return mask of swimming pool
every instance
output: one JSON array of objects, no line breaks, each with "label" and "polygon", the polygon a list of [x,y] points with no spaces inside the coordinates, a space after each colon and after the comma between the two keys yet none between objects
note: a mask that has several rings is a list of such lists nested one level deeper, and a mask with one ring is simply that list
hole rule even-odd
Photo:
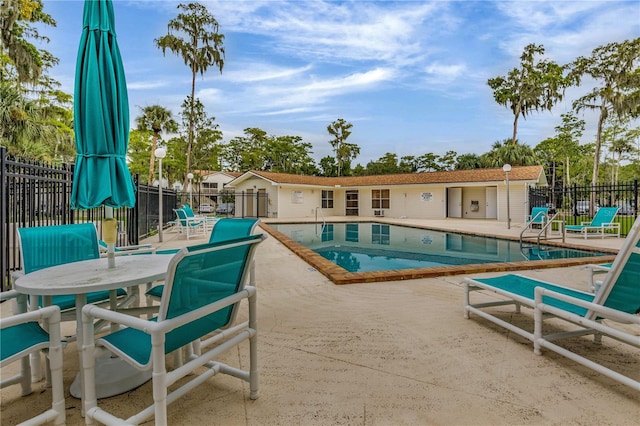
[{"label": "swimming pool", "polygon": [[353,222],[349,223],[287,223],[269,224],[278,239],[334,281],[359,282],[402,279],[480,271],[528,269],[542,264],[560,266],[594,262],[594,257],[611,256],[611,253],[589,251],[551,245],[523,244],[511,240],[373,222]]}]

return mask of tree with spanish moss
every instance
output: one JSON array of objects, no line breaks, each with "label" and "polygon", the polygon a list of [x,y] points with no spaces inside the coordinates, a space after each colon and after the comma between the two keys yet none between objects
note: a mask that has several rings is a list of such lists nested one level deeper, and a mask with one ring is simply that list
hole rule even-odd
[{"label": "tree with spanish moss", "polygon": [[192,75],[191,92],[188,98],[191,102],[188,109],[189,113],[189,124],[186,155],[186,167],[183,179],[185,187],[187,186],[187,173],[192,169],[192,152],[194,141],[194,129],[196,117],[195,92],[195,82],[197,74],[204,75],[210,66],[217,66],[221,74],[224,65],[225,51],[223,44],[225,35],[219,33],[219,24],[215,18],[204,5],[197,3],[190,3],[177,5],[180,11],[177,16],[168,22],[168,34],[155,40],[156,46],[162,50],[163,54],[168,50],[183,58],[185,64],[190,68]]},{"label": "tree with spanish moss", "polygon": [[347,165],[350,169],[351,160],[355,159],[360,154],[360,147],[355,144],[348,143],[347,140],[351,133],[352,123],[348,123],[344,119],[339,118],[327,126],[327,132],[335,138],[329,141],[334,150],[337,166],[337,176],[342,176],[345,170],[348,170]]},{"label": "tree with spanish moss", "polygon": [[516,145],[518,121],[519,117],[525,118],[533,111],[550,111],[557,102],[562,100],[565,88],[569,86],[571,81],[565,74],[565,66],[558,65],[556,62],[548,60],[537,60],[537,56],[544,55],[546,49],[541,45],[530,44],[525,47],[520,59],[520,68],[514,68],[505,76],[500,76],[489,79],[487,83],[492,90],[495,101],[500,105],[510,108],[514,116],[511,143]]},{"label": "tree with spanish moss", "polygon": [[603,129],[606,121],[611,115],[621,119],[627,117],[634,118],[640,116],[640,38],[619,43],[615,42],[595,48],[589,57],[580,57],[571,64],[571,75],[579,85],[584,76],[590,77],[590,81],[595,81],[597,85],[573,103],[573,108],[578,112],[585,109],[597,111],[599,115],[598,119],[592,177],[591,181],[592,185],[597,185],[603,134]]}]

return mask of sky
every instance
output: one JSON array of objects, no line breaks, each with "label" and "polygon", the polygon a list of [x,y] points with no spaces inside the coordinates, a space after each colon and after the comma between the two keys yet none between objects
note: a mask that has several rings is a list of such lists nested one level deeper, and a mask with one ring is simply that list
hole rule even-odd
[{"label": "sky", "polygon": [[[243,134],[246,128],[255,127],[275,136],[294,135],[313,145],[311,156],[317,161],[332,153],[327,126],[340,117],[353,124],[348,142],[360,146],[360,154],[352,165],[373,162],[389,152],[402,156],[430,153],[441,155],[452,149],[459,154],[488,152],[494,142],[511,138],[513,118],[511,110],[496,103],[486,80],[505,75],[518,64],[525,45],[532,43],[544,45],[546,59],[564,64],[591,53],[595,47],[640,37],[640,1],[627,1],[491,1],[487,0],[431,1],[223,0],[201,1],[215,17],[223,35],[226,54],[222,73],[214,66],[196,80],[196,95],[222,130],[224,143]],[[170,110],[179,122],[180,106],[191,89],[191,72],[180,57],[156,48],[153,40],[167,34],[167,23],[178,14],[177,1],[114,0],[115,26],[126,75],[132,126],[144,107],[158,104]],[[51,39],[45,48],[61,61],[49,74],[62,83],[62,91],[73,93],[75,65],[82,26],[83,0],[44,0],[44,8],[58,23],[40,31]],[[569,89],[552,111],[536,112],[518,122],[518,140],[532,147],[554,134],[563,113],[570,111],[572,102],[589,91],[588,80],[583,87]],[[597,117],[592,113],[583,114],[587,124],[583,142],[594,141]]]}]

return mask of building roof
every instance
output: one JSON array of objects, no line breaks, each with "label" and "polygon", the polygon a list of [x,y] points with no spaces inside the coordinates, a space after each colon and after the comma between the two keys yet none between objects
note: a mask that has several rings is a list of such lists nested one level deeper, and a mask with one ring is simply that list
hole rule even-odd
[{"label": "building roof", "polygon": [[[230,182],[229,187],[253,176],[257,176],[276,184],[305,185],[331,187],[382,186],[455,183],[492,182],[505,181],[505,172],[500,168],[491,168],[489,169],[480,169],[445,171],[414,173],[365,176],[335,177],[323,177],[259,171],[249,171]],[[509,177],[511,181],[524,181],[537,182],[542,179],[546,184],[546,179],[542,166],[514,166],[510,172]]]}]

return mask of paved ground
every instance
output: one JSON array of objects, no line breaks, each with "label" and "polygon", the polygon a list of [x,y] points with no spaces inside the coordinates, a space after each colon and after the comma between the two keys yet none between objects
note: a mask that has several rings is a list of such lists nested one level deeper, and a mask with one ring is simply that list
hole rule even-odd
[{"label": "paved ground", "polygon": [[[461,276],[336,286],[272,237],[259,246],[256,258],[259,295],[260,399],[251,401],[246,383],[220,375],[169,407],[170,424],[180,425],[636,425],[640,414],[640,394],[555,354],[534,355],[530,343],[479,318],[463,319]],[[33,395],[21,398],[17,386],[1,390],[1,424],[9,425],[47,408],[51,393],[38,382]],[[585,338],[571,343],[571,347],[614,365],[640,379],[640,353],[606,338],[600,348]],[[433,227],[502,235],[519,235],[518,223],[507,230],[506,225],[490,221],[442,221],[420,221]],[[583,289],[587,287],[587,271],[581,266],[523,271],[528,276],[550,280]],[[101,404],[125,415],[150,400],[150,383],[126,394],[104,400]],[[67,388],[78,368],[74,343],[65,348],[65,384]],[[68,425],[82,425],[78,400],[67,395]],[[165,232],[162,248],[186,246],[185,237]],[[227,363],[246,366],[246,351],[233,350],[223,357]],[[531,311],[515,314],[504,306],[505,318],[521,324],[532,320]],[[589,246],[619,248],[621,239],[587,240]],[[189,244],[203,242],[205,238],[195,238]],[[574,239],[570,242],[584,245],[584,240]],[[0,305],[5,316],[7,303]],[[640,335],[640,329],[629,330]]]}]

